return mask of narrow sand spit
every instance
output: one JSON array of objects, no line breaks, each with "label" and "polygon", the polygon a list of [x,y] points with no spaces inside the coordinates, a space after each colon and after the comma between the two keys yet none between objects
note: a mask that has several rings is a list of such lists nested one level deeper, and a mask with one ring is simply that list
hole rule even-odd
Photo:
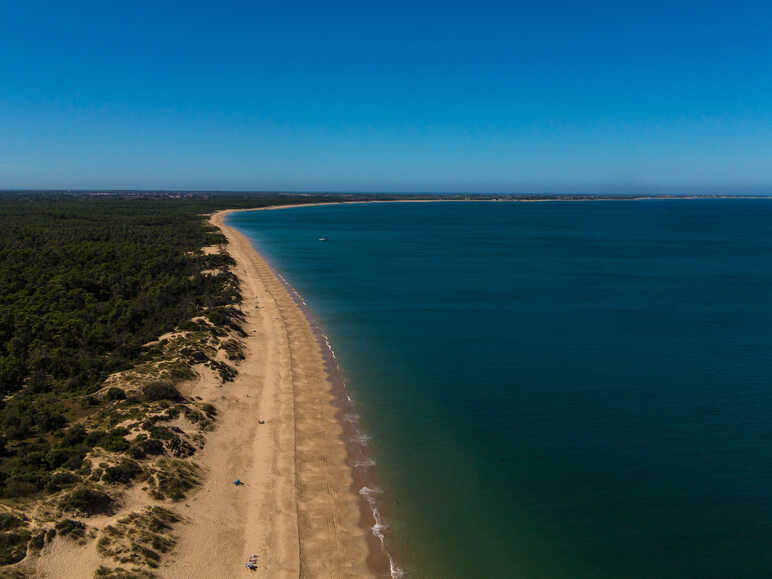
[{"label": "narrow sand spit", "polygon": [[[360,524],[360,499],[351,491],[352,473],[346,462],[346,452],[326,371],[323,354],[308,319],[263,258],[244,235],[224,223],[228,210],[214,214],[210,220],[228,236],[228,251],[236,261],[235,274],[239,277],[244,300],[242,307],[246,315],[246,355],[235,381],[222,387],[217,426],[197,460],[206,472],[203,486],[191,495],[181,510],[187,522],[177,527],[180,543],[159,571],[162,576],[173,578],[250,576],[245,564],[250,555],[258,554],[258,575],[264,577],[361,577],[374,576],[367,566],[368,549],[367,534]],[[246,484],[237,488],[232,482],[239,478]]]}]

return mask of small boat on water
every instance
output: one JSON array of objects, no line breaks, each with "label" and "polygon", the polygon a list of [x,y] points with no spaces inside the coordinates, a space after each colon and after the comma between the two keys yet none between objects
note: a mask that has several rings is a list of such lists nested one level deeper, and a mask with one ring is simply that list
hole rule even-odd
[{"label": "small boat on water", "polygon": [[319,241],[323,241],[324,242],[328,240],[326,237],[319,237],[318,239]]}]

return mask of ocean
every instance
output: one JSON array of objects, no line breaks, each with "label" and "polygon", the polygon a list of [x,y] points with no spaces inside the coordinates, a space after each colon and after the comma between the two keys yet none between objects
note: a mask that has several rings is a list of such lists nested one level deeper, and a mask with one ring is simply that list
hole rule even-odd
[{"label": "ocean", "polygon": [[306,301],[332,342],[360,418],[378,486],[389,548],[410,578],[754,578],[772,575],[772,200],[703,199],[524,203],[494,202],[362,204],[236,213],[228,221],[245,233]]}]

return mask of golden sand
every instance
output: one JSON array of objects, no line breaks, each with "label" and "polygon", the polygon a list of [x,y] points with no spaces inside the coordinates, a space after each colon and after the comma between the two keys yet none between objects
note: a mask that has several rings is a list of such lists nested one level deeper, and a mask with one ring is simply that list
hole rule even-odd
[{"label": "golden sand", "polygon": [[[239,277],[244,300],[246,356],[234,383],[223,385],[217,426],[197,460],[207,473],[203,488],[193,494],[182,511],[188,523],[178,526],[179,544],[160,573],[165,577],[233,577],[246,572],[244,565],[251,554],[258,554],[258,574],[263,577],[372,577],[367,565],[368,537],[361,525],[359,497],[351,491],[352,473],[346,462],[346,452],[321,349],[308,319],[269,266],[244,235],[223,223],[229,211],[220,212],[210,218],[228,236],[228,251],[236,262],[234,273]],[[246,484],[237,488],[232,482],[238,478]],[[193,387],[218,387],[204,384]]]}]

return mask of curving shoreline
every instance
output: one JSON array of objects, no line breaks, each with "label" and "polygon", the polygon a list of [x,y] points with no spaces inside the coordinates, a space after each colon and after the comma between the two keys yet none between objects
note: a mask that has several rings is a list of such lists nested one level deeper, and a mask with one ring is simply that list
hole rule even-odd
[{"label": "curving shoreline", "polygon": [[[353,469],[348,465],[348,453],[333,376],[317,332],[292,292],[242,233],[226,224],[226,217],[235,209],[214,213],[209,220],[228,237],[227,250],[237,263],[233,270],[240,280],[246,321],[246,357],[233,384],[223,387],[220,419],[201,456],[201,463],[208,474],[204,487],[190,500],[174,561],[164,568],[165,577],[198,576],[203,568],[227,577],[242,572],[248,556],[258,554],[258,569],[264,577],[352,577],[389,576],[388,568],[373,551],[372,536],[364,523],[361,498],[356,493]],[[240,477],[247,485],[234,489],[233,480]]]},{"label": "curving shoreline", "polygon": [[[227,225],[226,218],[230,213],[299,207],[370,203],[465,203],[479,200],[412,199],[404,200],[286,204],[259,208],[224,210],[211,215],[210,220],[228,238],[227,250],[237,263],[232,272],[239,278],[244,299],[246,359],[241,363],[236,381],[223,388],[217,406],[221,411],[216,430],[209,434],[199,462],[207,473],[205,485],[186,505],[187,525],[182,525],[174,560],[163,565],[164,577],[200,577],[203,569],[229,577],[241,572],[249,555],[259,554],[259,569],[269,577],[397,577],[401,576],[377,533],[381,525],[370,478],[354,465],[366,458],[351,440],[361,433],[345,417],[351,410],[331,348],[302,300],[240,231]],[[240,478],[248,483],[234,492],[232,480]],[[257,418],[265,420],[265,425],[257,426]]]},{"label": "curving shoreline", "polygon": [[367,451],[367,443],[369,436],[362,431],[355,404],[346,387],[343,371],[340,366],[332,344],[303,298],[287,281],[281,274],[277,274],[290,294],[305,314],[316,336],[320,348],[324,356],[325,365],[338,421],[342,430],[341,437],[347,452],[347,464],[352,472],[350,491],[359,498],[360,514],[360,526],[367,532],[366,536],[370,548],[367,561],[370,568],[376,575],[396,579],[404,577],[405,573],[397,564],[386,543],[384,531],[388,526],[385,522],[376,497],[381,494],[377,479],[372,470],[376,463]]}]

